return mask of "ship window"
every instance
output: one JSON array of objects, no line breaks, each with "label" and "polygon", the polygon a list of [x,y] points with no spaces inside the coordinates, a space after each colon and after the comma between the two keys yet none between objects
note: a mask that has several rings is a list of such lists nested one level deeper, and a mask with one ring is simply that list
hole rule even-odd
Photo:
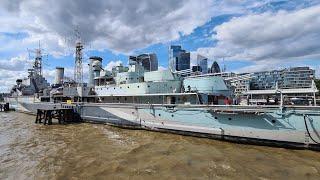
[{"label": "ship window", "polygon": [[119,100],[119,98],[116,99]]},{"label": "ship window", "polygon": [[130,86],[126,87],[129,88],[129,87]]},{"label": "ship window", "polygon": [[173,113],[171,116],[174,117]]},{"label": "ship window", "polygon": [[127,98],[125,96],[124,100],[127,101]]},{"label": "ship window", "polygon": [[137,86],[138,88],[140,87],[138,86]]},{"label": "ship window", "polygon": [[146,86],[149,88],[150,86],[151,85]]},{"label": "ship window", "polygon": [[228,118],[228,120],[232,120],[232,118]]},{"label": "ship window", "polygon": [[214,117],[214,119],[218,119],[218,117]]},{"label": "ship window", "polygon": [[127,77],[126,80],[128,79]]},{"label": "ship window", "polygon": [[116,89],[115,87],[114,89]]},{"label": "ship window", "polygon": [[161,114],[158,115],[161,116]]}]

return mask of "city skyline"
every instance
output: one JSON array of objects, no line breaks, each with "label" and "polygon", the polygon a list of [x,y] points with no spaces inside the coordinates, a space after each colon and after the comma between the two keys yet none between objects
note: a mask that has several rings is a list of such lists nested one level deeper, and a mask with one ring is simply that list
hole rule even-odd
[{"label": "city skyline", "polygon": [[0,28],[0,92],[7,91],[15,83],[15,79],[26,77],[27,69],[31,67],[28,50],[36,48],[40,40],[45,54],[49,54],[44,59],[44,76],[53,82],[56,65],[65,67],[66,75],[73,78],[74,62],[74,30],[77,28],[85,45],[84,54],[84,68],[85,76],[88,76],[88,60],[90,56],[101,56],[104,60],[103,68],[111,70],[112,66],[120,63],[127,64],[129,56],[147,53],[155,53],[158,58],[160,69],[168,67],[169,59],[168,49],[170,45],[181,45],[183,49],[191,53],[191,64],[196,64],[197,54],[207,57],[209,61],[208,66],[212,64],[213,60],[217,60],[221,67],[226,65],[227,71],[242,72],[249,72],[299,66],[309,66],[317,71],[315,76],[319,77],[320,64],[319,60],[320,54],[320,19],[314,17],[320,17],[320,6],[318,1],[308,0],[287,1],[270,0],[256,1],[252,0],[244,1],[231,0],[223,1],[218,0],[190,1],[168,1],[160,3],[156,1],[141,1],[133,3],[124,0],[122,4],[111,1],[86,3],[86,2],[72,3],[75,1],[52,1],[40,2],[31,0],[19,1],[9,1],[5,0],[0,3],[1,15],[0,22],[5,25]]}]

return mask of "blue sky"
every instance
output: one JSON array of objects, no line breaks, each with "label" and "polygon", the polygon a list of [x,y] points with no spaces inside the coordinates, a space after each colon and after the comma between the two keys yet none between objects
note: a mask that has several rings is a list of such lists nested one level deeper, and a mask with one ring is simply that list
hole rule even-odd
[{"label": "blue sky", "polygon": [[[0,4],[0,61],[0,91],[7,91],[15,83],[15,79],[26,76],[26,70],[31,66],[28,51],[37,47],[40,41],[46,55],[44,59],[45,75],[50,82],[54,77],[54,67],[59,66],[65,66],[67,76],[72,77],[74,61],[74,28],[78,29],[85,44],[84,58],[86,63],[89,56],[101,56],[104,60],[103,64],[107,69],[119,63],[126,64],[128,55],[135,55],[141,53],[152,52],[157,54],[161,68],[166,68],[168,64],[168,45],[182,45],[184,49],[189,50],[194,58],[198,54],[206,56],[212,61],[216,60],[229,71],[240,72],[247,72],[276,69],[295,66],[310,66],[316,70],[319,77],[320,65],[320,1],[316,0],[246,0],[203,0],[199,1],[189,0],[165,0],[161,1],[151,0],[132,1],[128,0],[118,1],[100,1],[50,0],[43,2],[35,0],[2,0]],[[85,74],[87,74],[87,68],[85,64]]]}]

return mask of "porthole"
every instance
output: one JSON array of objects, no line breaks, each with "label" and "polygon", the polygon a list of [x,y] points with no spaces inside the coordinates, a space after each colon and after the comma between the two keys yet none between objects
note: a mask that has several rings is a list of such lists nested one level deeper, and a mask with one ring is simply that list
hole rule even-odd
[{"label": "porthole", "polygon": [[130,86],[126,87],[129,88],[129,87]]},{"label": "porthole", "polygon": [[136,87],[139,88],[139,86]]},{"label": "porthole", "polygon": [[159,114],[157,115],[161,116],[161,114]]},{"label": "porthole", "polygon": [[115,87],[114,90],[116,89]]},{"label": "porthole", "polygon": [[218,119],[218,117],[214,117],[214,119]]},{"label": "porthole", "polygon": [[150,88],[150,85],[146,86],[149,88]]},{"label": "porthole", "polygon": [[173,113],[171,116],[172,117],[174,117]]},{"label": "porthole", "polygon": [[273,120],[270,122],[275,123],[276,123],[276,120]]},{"label": "porthole", "polygon": [[233,119],[229,117],[228,120],[232,120]]}]

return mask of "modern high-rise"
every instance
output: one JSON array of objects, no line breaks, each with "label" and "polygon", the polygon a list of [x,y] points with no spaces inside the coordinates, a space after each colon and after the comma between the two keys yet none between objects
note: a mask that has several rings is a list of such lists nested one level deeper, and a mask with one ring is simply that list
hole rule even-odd
[{"label": "modern high-rise", "polygon": [[137,56],[131,56],[129,57],[129,61],[134,62],[140,63],[144,68],[145,71],[157,71],[158,69],[158,62],[157,55],[154,53],[147,53],[145,54],[141,54]]},{"label": "modern high-rise", "polygon": [[203,56],[198,54],[197,57],[197,66],[200,66],[200,71],[203,75],[204,74],[208,73],[208,58],[207,58]]},{"label": "modern high-rise", "polygon": [[210,73],[221,73],[221,70],[219,64],[215,61],[214,61],[210,69]]},{"label": "modern high-rise", "polygon": [[171,45],[169,49],[169,66],[172,71],[179,71],[183,70],[190,69],[190,52],[187,52],[180,47],[182,46]]}]

